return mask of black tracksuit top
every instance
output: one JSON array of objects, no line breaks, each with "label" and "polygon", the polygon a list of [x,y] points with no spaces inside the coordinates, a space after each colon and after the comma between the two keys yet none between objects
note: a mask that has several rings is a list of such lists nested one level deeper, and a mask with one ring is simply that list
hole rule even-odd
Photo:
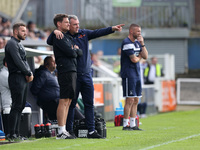
[{"label": "black tracksuit top", "polygon": [[16,73],[21,73],[27,76],[31,76],[32,73],[27,61],[26,56],[26,52],[22,44],[21,44],[19,40],[14,37],[11,37],[11,38],[7,43],[5,47],[5,57],[8,67],[9,74]]},{"label": "black tracksuit top", "polygon": [[71,36],[65,33],[62,34],[64,34],[64,38],[62,39],[57,39],[55,35],[53,38],[53,49],[55,57],[55,59],[57,66],[58,73],[71,72],[76,72],[77,70],[77,62],[76,57],[78,56],[76,52],[72,47],[74,44]]}]

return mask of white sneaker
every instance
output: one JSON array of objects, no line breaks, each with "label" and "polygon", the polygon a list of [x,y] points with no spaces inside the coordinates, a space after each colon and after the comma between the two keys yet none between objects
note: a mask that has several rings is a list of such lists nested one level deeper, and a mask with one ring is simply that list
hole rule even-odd
[{"label": "white sneaker", "polygon": [[62,134],[58,134],[56,138],[57,139],[76,139],[66,131],[65,130]]}]

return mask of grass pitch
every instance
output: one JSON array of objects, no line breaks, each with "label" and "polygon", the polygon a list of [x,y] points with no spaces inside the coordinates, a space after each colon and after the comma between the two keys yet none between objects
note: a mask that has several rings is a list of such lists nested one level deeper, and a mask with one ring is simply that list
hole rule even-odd
[{"label": "grass pitch", "polygon": [[0,145],[0,150],[62,150],[69,149],[88,150],[92,149],[97,150],[143,150],[147,150],[151,149],[156,150],[196,150],[200,149],[200,109],[196,110],[176,112],[163,113],[145,118],[140,119],[141,124],[140,127],[145,131],[122,131],[122,127],[115,127],[113,122],[107,122],[107,139],[92,139],[82,138],[63,140],[56,140],[55,137],[50,138],[34,139],[35,138],[23,142],[10,144],[6,144]]}]

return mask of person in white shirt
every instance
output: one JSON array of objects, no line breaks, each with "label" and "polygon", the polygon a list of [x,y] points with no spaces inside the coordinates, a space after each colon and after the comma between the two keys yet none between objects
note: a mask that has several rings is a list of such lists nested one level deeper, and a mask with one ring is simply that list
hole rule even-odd
[{"label": "person in white shirt", "polygon": [[9,74],[7,66],[7,63],[5,61],[5,57],[3,60],[3,67],[0,72],[0,88],[1,98],[2,110],[4,111],[6,109],[10,109],[12,101],[11,96],[11,95],[8,83],[8,78]]},{"label": "person in white shirt", "polygon": [[158,63],[157,58],[158,57],[152,57],[151,60],[151,64],[146,67],[144,71],[145,84],[154,84],[155,78],[160,77],[164,75],[163,72],[162,66]]},{"label": "person in white shirt", "polygon": [[6,61],[5,62],[5,57],[3,60],[3,67],[0,71],[0,95],[1,95],[0,99],[0,103],[1,107],[0,112],[2,112],[3,125],[5,134],[7,135],[8,133],[8,127],[4,127],[9,124],[5,122],[8,121],[4,115],[4,114],[8,114],[10,113],[11,105],[12,102],[11,95],[8,83],[8,78],[9,74]]}]

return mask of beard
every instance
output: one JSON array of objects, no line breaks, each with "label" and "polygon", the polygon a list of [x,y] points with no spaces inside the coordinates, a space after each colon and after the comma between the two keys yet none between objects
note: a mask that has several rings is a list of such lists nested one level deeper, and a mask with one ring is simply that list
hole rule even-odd
[{"label": "beard", "polygon": [[136,39],[137,39],[138,36],[137,35],[133,35],[133,38]]},{"label": "beard", "polygon": [[17,35],[18,39],[23,40],[25,40],[25,36],[23,36],[19,34]]}]

